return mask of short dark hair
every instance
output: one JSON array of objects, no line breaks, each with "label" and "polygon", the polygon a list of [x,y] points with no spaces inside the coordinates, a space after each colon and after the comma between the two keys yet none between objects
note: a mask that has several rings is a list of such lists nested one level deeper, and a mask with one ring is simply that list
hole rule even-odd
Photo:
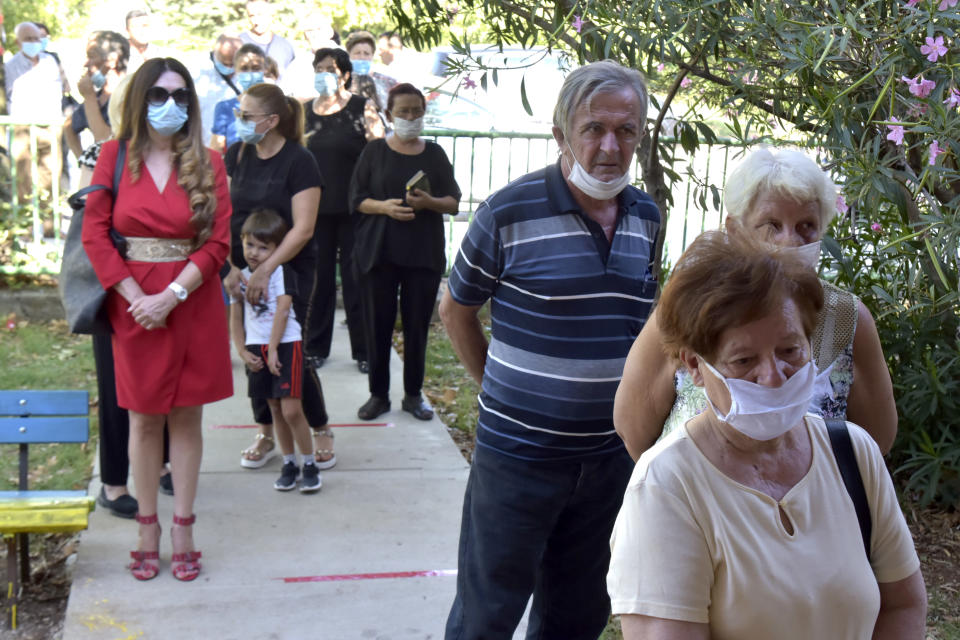
[{"label": "short dark hair", "polygon": [[252,55],[258,56],[266,63],[267,57],[263,49],[259,45],[252,43],[245,43],[236,51],[234,60],[235,60],[234,64],[238,66],[240,59]]},{"label": "short dark hair", "polygon": [[388,94],[387,109],[386,107],[387,113],[391,111],[395,101],[395,98],[400,95],[415,95],[420,97],[423,107],[426,108],[426,101],[423,93],[413,85],[409,83],[400,83],[391,88]]},{"label": "short dark hair", "polygon": [[262,242],[280,245],[288,230],[288,225],[274,209],[262,207],[253,209],[243,224],[241,230],[241,237],[249,235]]},{"label": "short dark hair", "polygon": [[135,9],[128,12],[125,17],[125,26],[129,29],[129,22],[135,18],[144,17],[149,17],[150,14],[146,11],[142,9]]},{"label": "short dark hair", "polygon": [[130,54],[130,45],[128,40],[121,34],[113,31],[105,30],[96,32],[94,39],[97,46],[102,50],[105,60],[112,53],[117,53],[117,63],[116,70],[121,73],[126,70]]},{"label": "short dark hair", "polygon": [[313,63],[314,70],[320,61],[328,57],[332,57],[336,66],[344,76],[348,73],[352,74],[353,67],[348,54],[343,48],[325,47],[317,50],[314,56]]},{"label": "short dark hair", "polygon": [[794,257],[779,253],[776,248],[753,239],[743,232],[706,231],[693,241],[678,261],[664,289],[657,308],[657,320],[665,351],[676,360],[681,349],[691,349],[709,361],[716,355],[720,347],[719,340],[724,331],[763,318],[789,298],[796,304],[807,338],[811,337],[816,326],[818,314],[823,305],[823,290],[815,270]]},{"label": "short dark hair", "polygon": [[39,22],[35,22],[34,20],[33,24],[39,29],[40,29],[45,32],[49,35],[50,31],[46,24]]}]

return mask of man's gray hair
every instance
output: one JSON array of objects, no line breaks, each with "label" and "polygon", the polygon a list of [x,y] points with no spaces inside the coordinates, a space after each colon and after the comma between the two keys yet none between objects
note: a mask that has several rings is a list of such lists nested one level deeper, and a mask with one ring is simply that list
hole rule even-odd
[{"label": "man's gray hair", "polygon": [[803,153],[792,149],[773,150],[764,146],[750,153],[728,176],[724,189],[724,201],[728,215],[740,221],[753,206],[758,196],[768,193],[785,196],[799,203],[816,202],[818,209],[821,231],[825,230],[837,213],[837,189],[831,178],[811,159]]},{"label": "man's gray hair", "polygon": [[593,98],[599,93],[616,93],[627,87],[632,88],[639,100],[638,122],[640,130],[645,128],[648,105],[648,93],[643,74],[637,70],[625,67],[611,60],[604,60],[585,65],[573,71],[567,76],[558,96],[553,116],[553,124],[560,128],[566,138],[572,126],[575,112],[579,106],[585,105],[589,111]]},{"label": "man's gray hair", "polygon": [[13,32],[15,37],[19,39],[20,31],[24,28],[36,29],[39,35],[40,30],[35,23],[29,21],[25,21],[20,23],[16,25]]}]

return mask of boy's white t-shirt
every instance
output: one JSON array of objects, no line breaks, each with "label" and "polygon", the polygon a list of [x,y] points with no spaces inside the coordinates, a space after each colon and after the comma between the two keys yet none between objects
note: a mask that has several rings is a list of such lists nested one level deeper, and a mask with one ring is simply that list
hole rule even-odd
[{"label": "boy's white t-shirt", "polygon": [[[709,624],[712,640],[740,640],[746,638],[870,640],[880,606],[879,583],[895,582],[913,574],[919,567],[919,560],[878,447],[861,427],[847,423],[873,520],[870,560],[866,556],[855,510],[842,481],[822,418],[808,413],[806,420],[814,457],[808,473],[779,501],[739,483],[716,468],[690,439],[685,424],[642,455],[631,477],[611,540],[612,556],[607,581],[614,614],[632,614]],[[793,523],[793,533],[786,531],[777,509],[781,507]]]},{"label": "boy's white t-shirt", "polygon": [[[278,296],[295,294],[294,273],[284,264],[275,269],[271,275],[265,294],[265,301],[253,306],[245,299],[246,286],[242,285],[244,313],[245,345],[264,345],[269,344],[274,318],[276,314]],[[302,340],[302,330],[292,306],[291,306],[282,338],[279,343],[295,342]],[[250,279],[251,270],[247,267],[242,270],[243,278]]]}]

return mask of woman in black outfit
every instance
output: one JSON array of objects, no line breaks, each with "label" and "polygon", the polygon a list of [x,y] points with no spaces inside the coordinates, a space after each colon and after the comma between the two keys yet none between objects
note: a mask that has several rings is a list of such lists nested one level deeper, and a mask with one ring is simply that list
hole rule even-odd
[{"label": "woman in black outfit", "polygon": [[[425,367],[426,338],[445,262],[445,244],[442,213],[457,213],[461,192],[454,178],[453,168],[441,147],[420,137],[425,111],[424,95],[410,83],[402,83],[390,90],[387,106],[388,118],[394,129],[386,138],[369,142],[358,160],[351,184],[350,200],[356,212],[354,259],[358,269],[367,330],[370,399],[357,411],[360,419],[371,420],[390,410],[389,389],[389,363],[392,331],[396,321],[398,289],[404,342],[404,396],[402,408],[421,420],[430,420],[434,413],[421,396]],[[408,192],[407,183],[421,170],[427,179]]]},{"label": "woman in black outfit", "polygon": [[341,282],[352,356],[363,374],[368,371],[361,305],[352,259],[353,243],[353,228],[348,197],[349,183],[358,158],[368,141],[383,136],[383,126],[371,101],[346,90],[353,69],[348,54],[340,48],[321,48],[316,51],[314,59],[315,84],[320,95],[305,106],[305,144],[316,160],[326,183],[320,202],[314,236],[317,251],[316,270],[316,286],[311,306],[310,325],[304,327],[304,350],[306,358],[315,366],[321,366],[330,353],[336,305],[336,272],[338,249]]},{"label": "woman in black outfit", "polygon": [[[309,323],[309,303],[315,279],[313,232],[323,181],[314,158],[302,145],[303,110],[300,102],[284,95],[279,86],[263,83],[250,86],[240,99],[240,107],[237,112],[237,129],[241,139],[227,150],[224,160],[229,177],[232,206],[230,272],[224,280],[224,287],[234,296],[240,296],[240,270],[246,266],[239,232],[253,208],[265,207],[277,211],[290,229],[277,249],[251,276],[246,285],[246,298],[252,302],[259,301],[268,284],[271,273],[279,264],[287,264],[293,272],[297,291],[293,292],[293,308],[297,318],[306,327]],[[327,426],[327,417],[320,382],[313,368],[305,365],[303,391],[303,407],[318,446],[317,463],[320,469],[330,469],[336,462],[333,447],[333,434]],[[272,443],[272,433],[267,433],[271,420],[267,403],[253,399],[254,416],[261,428],[253,447],[244,452],[241,465],[251,450],[266,456],[259,443],[266,440]]]}]

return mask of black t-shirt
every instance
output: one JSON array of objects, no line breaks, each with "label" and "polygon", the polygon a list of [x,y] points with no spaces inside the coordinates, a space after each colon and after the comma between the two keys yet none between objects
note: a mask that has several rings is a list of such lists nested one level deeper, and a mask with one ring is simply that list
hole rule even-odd
[{"label": "black t-shirt", "polygon": [[[314,187],[323,187],[323,179],[312,154],[299,144],[288,140],[276,155],[263,160],[257,156],[255,146],[237,142],[228,149],[224,159],[227,172],[231,179],[230,193],[233,210],[231,220],[231,261],[239,268],[246,267],[239,231],[252,210],[261,207],[273,209],[293,228],[292,197],[303,190]],[[314,242],[309,242],[290,262],[291,266],[299,272],[312,268],[315,258]]]},{"label": "black t-shirt", "polygon": [[[74,132],[78,134],[89,126],[84,107],[82,103],[73,113],[71,119],[71,127]],[[106,124],[109,125],[110,123],[108,111],[109,101],[99,106],[100,112]],[[98,91],[98,98],[100,94]]]},{"label": "black t-shirt", "polygon": [[391,149],[384,138],[368,143],[360,156],[351,181],[350,202],[356,217],[354,256],[361,273],[367,273],[378,264],[392,264],[409,267],[421,267],[443,272],[445,265],[445,245],[442,213],[430,210],[417,210],[413,221],[399,221],[382,214],[364,214],[356,211],[357,205],[366,198],[381,200],[405,197],[406,182],[419,170],[423,170],[429,180],[431,194],[435,197],[453,196],[458,202],[462,194],[454,176],[453,168],[442,148],[434,142],[427,141],[423,152],[416,155],[401,154]]},{"label": "black t-shirt", "polygon": [[305,103],[305,145],[315,158],[326,183],[319,206],[319,213],[346,215],[350,213],[349,198],[349,185],[354,168],[363,149],[367,145],[364,112],[366,99],[354,94],[340,111],[327,115],[318,115],[313,111],[312,102]]}]

